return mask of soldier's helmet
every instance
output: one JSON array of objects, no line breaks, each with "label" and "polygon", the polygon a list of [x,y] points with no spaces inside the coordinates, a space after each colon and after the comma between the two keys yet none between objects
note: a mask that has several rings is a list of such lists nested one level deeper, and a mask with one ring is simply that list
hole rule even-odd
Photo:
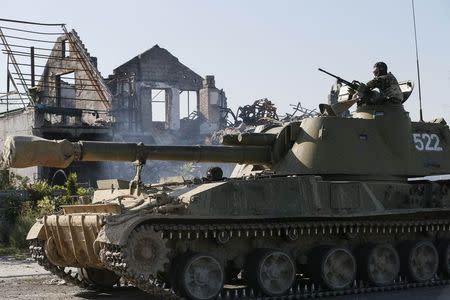
[{"label": "soldier's helmet", "polygon": [[379,70],[380,74],[378,75],[383,75],[387,74],[388,67],[387,67],[386,63],[382,62],[378,62],[374,64],[374,70],[375,68]]}]

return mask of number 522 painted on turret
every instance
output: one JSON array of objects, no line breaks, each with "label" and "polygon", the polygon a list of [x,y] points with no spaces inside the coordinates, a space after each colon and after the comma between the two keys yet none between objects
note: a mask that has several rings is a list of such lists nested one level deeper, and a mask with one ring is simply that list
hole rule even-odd
[{"label": "number 522 painted on turret", "polygon": [[443,149],[441,145],[440,139],[438,135],[434,133],[413,133],[413,139],[415,146],[415,148],[419,151],[443,151]]}]

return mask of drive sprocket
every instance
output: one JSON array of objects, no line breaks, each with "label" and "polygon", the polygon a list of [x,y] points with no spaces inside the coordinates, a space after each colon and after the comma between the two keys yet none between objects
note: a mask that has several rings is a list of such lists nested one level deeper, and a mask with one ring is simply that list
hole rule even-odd
[{"label": "drive sprocket", "polygon": [[128,238],[126,245],[123,246],[124,260],[129,274],[136,278],[147,281],[156,279],[158,275],[165,272],[168,268],[169,264],[169,260],[168,256],[170,251],[167,245],[167,240],[163,239],[160,234],[154,230],[153,226],[146,224],[138,226],[133,230]]}]

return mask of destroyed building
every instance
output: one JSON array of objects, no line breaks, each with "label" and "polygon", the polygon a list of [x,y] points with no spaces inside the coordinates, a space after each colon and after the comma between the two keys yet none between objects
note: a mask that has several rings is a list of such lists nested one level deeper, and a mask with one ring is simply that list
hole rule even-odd
[{"label": "destroyed building", "polygon": [[[111,100],[109,91],[96,67],[96,59],[91,57],[78,35],[75,31],[67,31],[64,26],[56,38],[45,40],[41,38],[32,39],[28,37],[23,39],[39,44],[21,45],[9,43],[7,37],[11,38],[12,33],[3,34],[5,30],[21,29],[0,27],[0,36],[3,46],[3,52],[8,58],[8,65],[7,92],[1,95],[2,111],[0,115],[0,141],[2,145],[7,135],[35,135],[49,139],[90,140],[107,140],[112,134],[111,117],[109,113]],[[54,174],[64,174],[52,168],[36,167],[14,171],[33,180],[40,178],[53,180]],[[100,164],[92,162],[72,165],[68,171],[77,173],[82,181],[87,182],[91,179],[91,169],[95,170]],[[64,178],[60,177],[55,181],[60,183]],[[29,46],[30,52],[22,51]],[[12,37],[21,39],[17,34]]]},{"label": "destroyed building", "polygon": [[112,118],[110,113],[111,105],[111,95],[97,68],[97,59],[91,56],[75,31],[73,30],[66,35],[58,37],[51,52],[37,84],[32,90],[35,106],[43,118],[34,130],[34,134],[47,138],[67,138],[73,140],[85,139],[90,140],[98,140],[107,139],[111,136],[112,124]]},{"label": "destroyed building", "polygon": [[115,118],[115,134],[135,135],[147,143],[172,144],[176,141],[187,144],[202,143],[201,139],[227,124],[221,108],[227,106],[225,93],[215,87],[214,76],[208,75],[205,79],[181,63],[178,59],[165,49],[155,45],[155,46],[114,69],[114,74],[108,77],[107,83],[113,95],[112,112]]},{"label": "destroyed building", "polygon": [[[157,45],[116,68],[113,74],[105,80],[97,69],[97,59],[92,57],[76,32],[67,30],[63,24],[50,26],[39,24],[15,24],[6,26],[0,25],[0,36],[3,47],[2,51],[7,57],[8,72],[6,93],[0,93],[0,141],[2,145],[7,135],[18,135],[31,134],[49,139],[141,141],[148,144],[186,144],[203,142],[208,135],[225,124],[225,119],[222,115],[222,107],[226,107],[225,93],[215,87],[214,76],[203,78],[178,61],[176,57]],[[96,179],[106,176],[104,167],[101,163],[91,162],[80,162],[69,167],[66,172],[76,171],[80,181],[93,185]],[[52,179],[58,170],[49,168],[36,167],[15,171],[32,179]],[[11,38],[19,39],[23,44],[18,45],[17,41],[10,42]],[[24,31],[28,36],[20,36]]]}]

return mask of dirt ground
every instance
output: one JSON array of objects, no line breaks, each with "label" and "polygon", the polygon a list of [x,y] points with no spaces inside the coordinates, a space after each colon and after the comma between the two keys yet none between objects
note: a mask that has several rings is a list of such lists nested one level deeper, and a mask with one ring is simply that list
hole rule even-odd
[{"label": "dirt ground", "polygon": [[69,284],[61,284],[61,282],[53,276],[47,275],[35,275],[31,276],[27,276],[11,278],[4,278],[0,279],[0,299],[43,299],[48,300],[65,299],[106,299],[110,300],[123,299],[152,300],[146,294],[135,288],[130,287],[117,289],[107,293],[102,293],[84,290]]},{"label": "dirt ground", "polygon": [[[11,257],[0,257],[0,299],[17,299],[22,300],[27,299],[62,300],[73,299],[97,299],[114,300],[119,299],[148,300],[152,300],[148,295],[132,287],[120,288],[114,289],[107,293],[103,293],[88,291],[66,283],[55,276],[51,275],[31,259],[21,260],[16,260]],[[405,291],[400,291],[385,293],[379,293],[330,298],[324,299],[343,300],[370,300],[393,299],[401,299],[416,300],[427,299],[450,300],[450,286],[443,287],[422,288]]]},{"label": "dirt ground", "polygon": [[110,300],[121,299],[143,299],[150,300],[146,294],[133,287],[114,289],[108,293],[103,293],[88,291],[66,283],[57,277],[52,275],[41,267],[31,259],[21,260],[17,260],[11,257],[0,257],[0,299],[43,299],[47,300],[66,299],[106,299]]}]

